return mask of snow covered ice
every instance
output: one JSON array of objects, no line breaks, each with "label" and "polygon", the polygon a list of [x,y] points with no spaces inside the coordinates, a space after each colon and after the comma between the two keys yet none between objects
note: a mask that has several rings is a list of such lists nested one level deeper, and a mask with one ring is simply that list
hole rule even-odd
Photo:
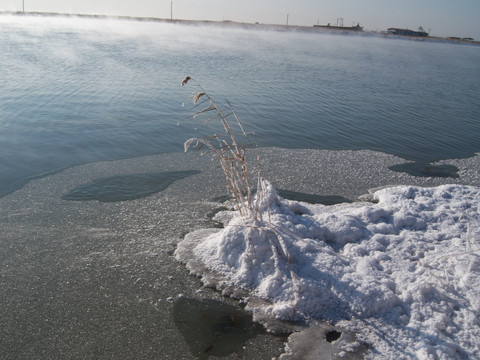
[{"label": "snow covered ice", "polygon": [[[443,185],[436,187],[395,186],[376,191],[361,202],[328,206],[295,202],[281,198],[270,184],[266,200],[261,209],[263,220],[255,221],[231,212],[230,217],[223,213],[225,225],[223,229],[200,230],[187,235],[177,248],[176,255],[193,273],[203,276],[204,282],[222,289],[242,289],[245,300],[259,298],[267,301],[252,302],[247,306],[259,319],[268,316],[284,320],[323,320],[357,335],[358,342],[368,345],[367,358],[455,359],[480,358],[480,262],[478,238],[479,232],[479,188],[461,185]],[[339,349],[338,357],[345,356],[350,349]]]}]

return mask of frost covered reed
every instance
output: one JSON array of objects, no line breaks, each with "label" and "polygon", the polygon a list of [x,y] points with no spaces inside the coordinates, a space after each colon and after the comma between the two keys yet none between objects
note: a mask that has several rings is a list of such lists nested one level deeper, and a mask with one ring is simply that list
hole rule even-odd
[{"label": "frost covered reed", "polygon": [[[191,147],[210,155],[219,162],[225,176],[227,189],[233,197],[239,216],[234,216],[228,223],[224,223],[225,228],[217,235],[218,244],[214,238],[203,239],[198,246],[204,242],[226,256],[220,255],[216,260],[224,266],[229,266],[230,261],[244,264],[244,270],[252,274],[257,274],[264,265],[276,271],[281,268],[289,274],[288,278],[280,281],[286,288],[290,286],[293,294],[292,303],[300,302],[300,279],[290,266],[291,256],[289,249],[289,242],[298,238],[297,234],[284,227],[280,223],[272,221],[272,217],[279,212],[282,205],[281,199],[272,185],[264,178],[258,154],[251,170],[247,161],[247,149],[258,145],[250,139],[255,137],[254,132],[246,132],[230,102],[226,100],[225,109],[221,108],[197,81],[188,76],[182,81],[182,86],[191,83],[197,88],[193,95],[194,109],[193,119],[197,119],[201,116],[207,119],[201,123],[207,123],[213,121],[220,121],[223,132],[206,137],[192,138],[185,142],[185,152]],[[233,239],[238,248],[232,249],[224,239]],[[182,250],[179,251],[177,256],[182,259]],[[245,249],[245,253],[237,251],[241,248]],[[275,265],[268,263],[273,260]]]},{"label": "frost covered reed", "polygon": [[214,120],[220,121],[223,129],[221,133],[212,135],[208,137],[191,138],[184,143],[185,152],[192,146],[197,150],[210,154],[219,162],[225,176],[227,189],[234,198],[237,209],[242,217],[247,217],[255,222],[262,221],[262,212],[260,208],[265,205],[266,183],[261,171],[260,161],[257,154],[256,169],[257,176],[256,181],[257,191],[254,195],[251,172],[247,163],[247,148],[256,146],[256,141],[251,140],[255,133],[246,131],[240,121],[230,102],[226,99],[226,109],[222,109],[196,80],[187,75],[181,83],[182,87],[189,83],[196,87],[193,97],[194,109],[193,119],[205,117],[204,124]]}]

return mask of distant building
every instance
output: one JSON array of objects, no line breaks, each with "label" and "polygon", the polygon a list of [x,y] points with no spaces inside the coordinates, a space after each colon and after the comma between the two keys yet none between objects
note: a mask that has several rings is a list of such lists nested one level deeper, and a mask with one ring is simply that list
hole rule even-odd
[{"label": "distant building", "polygon": [[396,35],[410,36],[417,37],[426,37],[430,35],[427,32],[423,31],[423,27],[419,27],[418,31],[416,31],[408,29],[394,28],[389,28],[387,32]]}]

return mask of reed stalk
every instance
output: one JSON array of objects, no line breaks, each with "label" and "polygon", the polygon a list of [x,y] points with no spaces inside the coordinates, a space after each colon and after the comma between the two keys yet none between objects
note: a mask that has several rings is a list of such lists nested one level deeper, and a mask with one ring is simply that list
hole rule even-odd
[{"label": "reed stalk", "polygon": [[219,120],[223,128],[221,134],[214,134],[208,137],[190,138],[183,144],[186,152],[191,146],[204,153],[208,153],[219,162],[225,176],[227,189],[235,200],[236,207],[241,216],[248,217],[255,222],[262,221],[262,213],[259,208],[264,194],[265,180],[261,172],[260,162],[257,155],[257,191],[255,195],[252,186],[249,167],[247,161],[247,148],[256,146],[256,142],[249,139],[255,136],[255,132],[246,132],[230,102],[226,100],[227,109],[222,109],[197,81],[187,75],[182,82],[182,87],[191,82],[197,89],[193,96],[194,110],[193,118],[197,119],[202,116],[208,118],[202,123],[207,123],[213,120]]}]

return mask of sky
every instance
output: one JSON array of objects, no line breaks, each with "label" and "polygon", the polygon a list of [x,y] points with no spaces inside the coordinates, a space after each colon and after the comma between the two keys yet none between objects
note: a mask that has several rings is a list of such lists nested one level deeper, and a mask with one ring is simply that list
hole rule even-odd
[{"label": "sky", "polygon": [[248,23],[285,24],[293,25],[336,24],[338,19],[343,19],[344,27],[359,24],[366,30],[381,31],[393,27],[407,28],[417,30],[420,25],[432,36],[447,36],[470,37],[480,40],[480,27],[478,21],[480,14],[480,0],[309,0],[157,0],[0,0],[0,11],[21,11],[24,3],[26,11],[138,16],[168,18],[196,20],[229,20]]}]

